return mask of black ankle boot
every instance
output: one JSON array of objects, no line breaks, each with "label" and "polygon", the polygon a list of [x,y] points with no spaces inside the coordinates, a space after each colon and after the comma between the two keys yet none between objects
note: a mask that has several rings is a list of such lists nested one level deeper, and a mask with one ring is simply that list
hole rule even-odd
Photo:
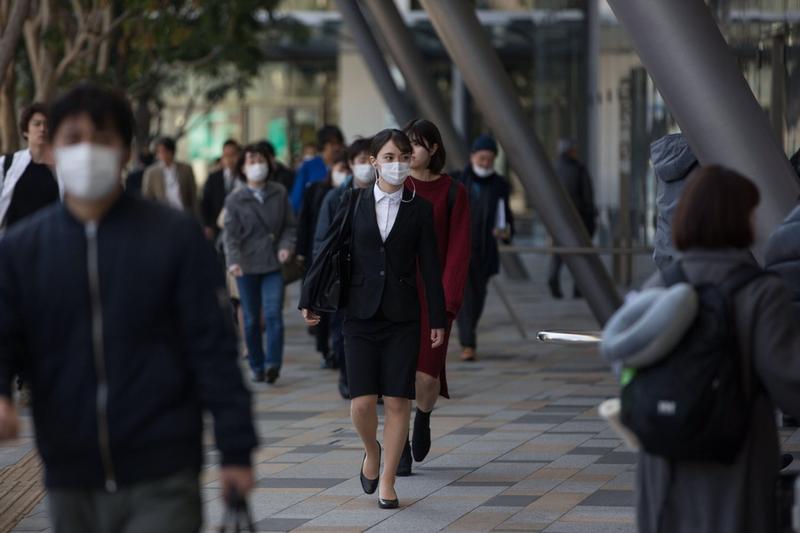
[{"label": "black ankle boot", "polygon": [[412,447],[413,457],[416,462],[422,462],[430,451],[431,444],[430,423],[431,412],[426,413],[417,408],[414,423],[412,442]]},{"label": "black ankle boot", "polygon": [[407,439],[400,460],[397,471],[396,475],[399,477],[407,477],[412,475],[412,458],[411,447]]}]

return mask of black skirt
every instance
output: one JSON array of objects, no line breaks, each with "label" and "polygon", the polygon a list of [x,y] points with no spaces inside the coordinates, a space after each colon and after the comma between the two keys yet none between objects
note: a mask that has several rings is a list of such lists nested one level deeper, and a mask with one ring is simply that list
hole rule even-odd
[{"label": "black skirt", "polygon": [[378,316],[366,320],[347,318],[343,327],[347,376],[351,397],[375,395],[413,399],[415,395],[415,378],[419,350],[420,326],[418,321],[396,322],[386,320],[379,311]]}]

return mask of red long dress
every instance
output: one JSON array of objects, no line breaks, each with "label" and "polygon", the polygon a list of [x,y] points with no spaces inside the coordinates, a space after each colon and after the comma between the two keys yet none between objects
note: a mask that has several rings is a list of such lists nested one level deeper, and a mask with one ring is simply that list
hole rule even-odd
[{"label": "red long dress", "polygon": [[462,184],[458,184],[456,198],[448,220],[448,195],[453,178],[443,173],[440,178],[431,182],[421,181],[409,176],[404,185],[410,190],[416,190],[416,194],[432,203],[433,207],[434,227],[442,270],[448,324],[445,341],[438,349],[431,349],[430,328],[424,286],[418,271],[417,276],[417,284],[421,308],[421,321],[420,326],[421,336],[417,370],[440,380],[441,385],[440,394],[449,399],[445,368],[445,364],[452,323],[462,304],[469,266],[471,245],[470,240],[469,200],[466,189]]}]

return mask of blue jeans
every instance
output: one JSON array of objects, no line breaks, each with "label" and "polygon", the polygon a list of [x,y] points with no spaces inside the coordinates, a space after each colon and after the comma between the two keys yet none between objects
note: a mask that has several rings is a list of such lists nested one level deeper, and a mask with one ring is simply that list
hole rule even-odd
[{"label": "blue jeans", "polygon": [[[280,369],[282,364],[284,341],[284,326],[282,314],[284,291],[284,283],[281,270],[266,274],[245,274],[237,280],[244,317],[245,342],[248,349],[250,367],[253,372],[260,372],[273,367]],[[263,342],[261,330],[261,315],[262,307],[266,325],[266,343]],[[265,358],[264,351],[264,343],[267,347],[267,353]]]}]

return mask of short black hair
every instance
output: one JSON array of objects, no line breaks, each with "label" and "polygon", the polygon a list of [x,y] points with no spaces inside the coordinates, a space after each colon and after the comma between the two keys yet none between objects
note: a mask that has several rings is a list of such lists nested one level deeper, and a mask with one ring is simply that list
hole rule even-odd
[{"label": "short black hair", "polygon": [[276,154],[274,146],[270,141],[266,140],[262,140],[257,143],[256,142],[257,146],[266,151],[270,157],[275,157]]},{"label": "short black hair", "polygon": [[371,138],[359,138],[352,142],[347,149],[347,158],[348,162],[353,161],[360,153],[365,153],[369,154],[371,151]]},{"label": "short black hair", "polygon": [[274,168],[270,159],[269,154],[263,145],[263,141],[258,143],[250,144],[244,147],[241,152],[235,168],[237,176],[241,181],[246,181],[246,177],[244,171],[244,169],[247,153],[255,153],[260,154],[265,158],[269,171],[268,180],[274,176]]},{"label": "short black hair", "polygon": [[344,137],[340,129],[333,125],[325,125],[317,131],[317,149],[322,150],[325,145],[331,142],[336,142],[344,144]]},{"label": "short black hair", "polygon": [[401,151],[401,153],[412,153],[412,148],[411,143],[407,135],[402,131],[398,129],[384,129],[378,133],[372,138],[370,148],[370,153],[373,157],[377,157],[381,149],[391,140]]},{"label": "short black hair", "polygon": [[163,147],[173,154],[176,152],[176,143],[174,139],[167,136],[165,136],[158,139],[156,146],[160,146]]},{"label": "short black hair", "polygon": [[47,115],[49,123],[48,131],[51,142],[62,122],[69,117],[80,114],[86,113],[96,128],[114,128],[128,147],[132,144],[135,120],[130,103],[122,93],[112,89],[89,83],[83,83],[73,88],[54,102],[50,107]]},{"label": "short black hair", "polygon": [[235,147],[237,150],[241,150],[241,147],[237,141],[231,138],[228,138],[223,144],[223,149],[226,147],[231,146]]},{"label": "short black hair", "polygon": [[26,138],[29,125],[35,114],[41,114],[47,118],[48,114],[47,106],[45,104],[37,102],[32,104],[24,109],[21,114],[19,123],[20,131],[24,138]]},{"label": "short black hair", "polygon": [[425,119],[413,119],[406,125],[403,130],[412,142],[422,145],[425,149],[429,151],[436,145],[438,150],[432,155],[428,165],[428,170],[435,174],[441,173],[446,163],[446,153],[440,132],[434,123]]},{"label": "short black hair", "polygon": [[754,232],[751,219],[753,212],[761,201],[758,189],[753,182],[736,172],[721,166],[700,167],[689,179],[679,201],[673,217],[672,234],[675,246],[680,252],[695,248],[719,249],[724,248],[748,248],[754,243]]}]

